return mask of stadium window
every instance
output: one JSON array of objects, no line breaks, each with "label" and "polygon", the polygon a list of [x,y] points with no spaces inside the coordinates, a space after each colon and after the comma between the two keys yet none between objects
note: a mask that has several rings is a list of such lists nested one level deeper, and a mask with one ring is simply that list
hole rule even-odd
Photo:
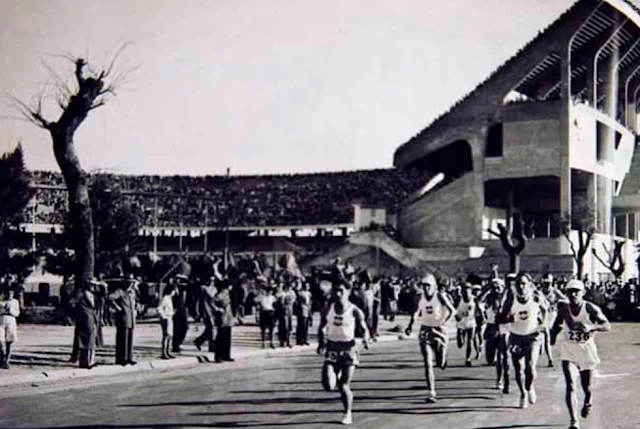
[{"label": "stadium window", "polygon": [[503,124],[501,123],[491,124],[488,130],[485,151],[486,157],[502,157],[503,153]]}]

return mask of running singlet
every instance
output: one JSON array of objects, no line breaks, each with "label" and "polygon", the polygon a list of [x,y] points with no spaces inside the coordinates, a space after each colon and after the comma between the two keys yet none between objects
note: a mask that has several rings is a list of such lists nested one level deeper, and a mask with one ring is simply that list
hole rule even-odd
[{"label": "running singlet", "polygon": [[458,305],[457,312],[459,319],[457,325],[458,329],[468,329],[475,328],[476,324],[475,313],[475,301],[471,300],[470,302],[466,302],[463,298]]},{"label": "running singlet", "polygon": [[328,341],[339,342],[349,342],[355,340],[355,333],[356,319],[354,313],[354,307],[352,304],[348,304],[344,307],[343,314],[340,315],[336,314],[334,305],[332,305],[327,315],[327,333],[326,337]]},{"label": "running singlet", "polygon": [[423,326],[436,327],[441,326],[445,316],[445,310],[437,294],[433,294],[435,295],[429,300],[423,295],[420,300],[418,307],[419,315],[416,320]]},{"label": "running singlet", "polygon": [[539,304],[535,301],[533,297],[530,297],[527,303],[523,304],[519,302],[517,298],[514,298],[513,304],[510,312],[514,315],[514,320],[510,325],[509,329],[511,333],[524,336],[535,333],[539,324],[538,318],[540,309]]},{"label": "running singlet", "polygon": [[571,319],[572,323],[582,323],[586,328],[593,325],[590,320],[589,315],[586,309],[586,303],[583,304],[577,316],[573,316],[568,307],[566,310],[565,317],[563,321],[563,325],[564,341],[571,343],[585,344],[588,342],[593,342],[594,334],[596,332],[583,332],[579,330],[572,330],[567,322],[567,318]]}]

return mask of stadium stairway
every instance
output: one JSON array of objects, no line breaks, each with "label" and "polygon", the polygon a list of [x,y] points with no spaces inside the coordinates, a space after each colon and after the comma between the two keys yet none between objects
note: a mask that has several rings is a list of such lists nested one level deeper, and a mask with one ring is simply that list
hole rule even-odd
[{"label": "stadium stairway", "polygon": [[344,261],[349,261],[355,266],[368,269],[374,275],[378,273],[401,275],[410,273],[433,272],[435,267],[420,259],[392,238],[382,231],[362,231],[350,235],[344,244],[323,255],[310,260],[303,264],[303,270],[313,266],[329,266],[338,256]]}]

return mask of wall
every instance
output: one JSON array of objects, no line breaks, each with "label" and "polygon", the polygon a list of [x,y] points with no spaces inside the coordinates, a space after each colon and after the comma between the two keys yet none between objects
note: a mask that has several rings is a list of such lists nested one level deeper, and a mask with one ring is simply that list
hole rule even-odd
[{"label": "wall", "polygon": [[[570,162],[572,168],[596,173],[619,181],[623,180],[630,169],[634,154],[635,140],[633,133],[616,121],[590,106],[579,103],[572,105],[570,112]],[[600,122],[617,131],[622,135],[618,148],[613,153],[613,159],[609,162],[604,161],[598,162],[596,152],[597,130],[597,122]]]},{"label": "wall", "polygon": [[387,213],[386,209],[382,208],[374,208],[364,207],[358,204],[354,204],[354,219],[355,229],[357,230],[368,227],[373,223],[379,225],[387,225]]},{"label": "wall", "polygon": [[503,158],[490,159],[490,168],[485,168],[484,180],[518,177],[532,177],[544,175],[552,175],[559,176],[561,167],[560,160],[561,149],[560,140],[560,122],[556,120],[535,120],[529,121],[507,122],[503,124]]},{"label": "wall", "polygon": [[411,247],[425,247],[437,244],[453,244],[472,243],[476,235],[475,208],[478,203],[475,193],[474,173],[469,173],[464,176],[438,190],[433,193],[429,193],[419,200],[404,208],[400,213],[398,219],[398,227],[403,238]]}]

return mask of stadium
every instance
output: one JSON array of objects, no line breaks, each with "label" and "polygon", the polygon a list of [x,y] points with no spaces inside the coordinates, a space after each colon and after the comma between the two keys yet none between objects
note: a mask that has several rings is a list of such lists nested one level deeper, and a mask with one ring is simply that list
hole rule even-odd
[{"label": "stadium", "polygon": [[[576,3],[452,107],[394,152],[392,169],[306,174],[251,176],[107,176],[143,214],[144,251],[160,253],[201,252],[266,253],[275,257],[290,252],[305,261],[303,266],[326,265],[336,256],[377,272],[400,274],[406,270],[440,269],[454,275],[458,270],[488,272],[492,263],[507,268],[507,257],[499,241],[487,231],[509,221],[516,212],[523,220],[527,244],[522,256],[522,268],[534,272],[574,273],[570,242],[562,234],[556,220],[571,212],[572,205],[581,198],[594,207],[597,228],[592,248],[611,248],[613,240],[624,240],[625,277],[637,277],[635,247],[640,219],[640,161],[636,152],[638,96],[640,89],[640,11],[630,2],[622,0],[583,0]],[[23,228],[37,242],[44,243],[61,230],[66,197],[61,175],[35,171],[30,179],[37,192]],[[609,270],[588,253],[584,264],[591,279],[609,275]]]}]

